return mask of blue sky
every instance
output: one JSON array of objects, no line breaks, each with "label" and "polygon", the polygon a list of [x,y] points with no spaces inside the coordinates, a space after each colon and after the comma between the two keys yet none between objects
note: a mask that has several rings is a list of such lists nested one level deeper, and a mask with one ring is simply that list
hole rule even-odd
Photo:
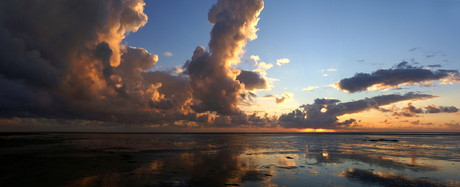
[{"label": "blue sky", "polygon": [[[330,97],[346,101],[379,95],[379,92],[371,92],[350,94],[337,91],[326,86],[345,78],[350,77],[359,72],[370,73],[380,68],[389,68],[403,61],[411,62],[411,58],[422,65],[441,64],[444,69],[460,69],[459,61],[460,37],[456,37],[460,31],[460,1],[286,1],[264,1],[264,8],[261,13],[256,40],[247,42],[243,59],[250,60],[250,55],[258,55],[261,62],[276,64],[277,59],[288,58],[291,62],[280,67],[276,65],[267,71],[267,77],[278,79],[272,90],[258,92],[262,94],[272,94],[281,95],[285,92],[294,93],[296,104],[310,103],[314,98]],[[156,68],[162,69],[180,65],[190,58],[195,47],[199,45],[206,47],[212,27],[207,20],[207,13],[214,1],[187,2],[151,1],[146,2],[145,12],[149,17],[149,22],[136,33],[128,35],[124,41],[133,46],[140,46],[160,56]],[[443,92],[459,88],[455,85],[436,88]],[[301,90],[309,86],[318,86],[318,89],[308,92]],[[242,62],[239,67],[243,69],[256,69]],[[174,53],[170,58],[161,54],[167,51]],[[432,53],[437,56],[428,58],[424,55]],[[417,86],[416,90],[426,90]],[[334,68],[338,71],[326,71]]]}]

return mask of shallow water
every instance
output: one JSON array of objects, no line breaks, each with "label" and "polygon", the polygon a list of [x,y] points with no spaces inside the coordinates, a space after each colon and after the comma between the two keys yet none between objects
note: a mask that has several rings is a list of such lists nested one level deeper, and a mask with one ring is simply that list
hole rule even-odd
[{"label": "shallow water", "polygon": [[460,134],[430,134],[366,134],[362,133],[350,134],[102,134],[80,133],[48,133],[46,134],[9,134],[0,136],[0,186],[143,186],[361,186],[460,186]]}]

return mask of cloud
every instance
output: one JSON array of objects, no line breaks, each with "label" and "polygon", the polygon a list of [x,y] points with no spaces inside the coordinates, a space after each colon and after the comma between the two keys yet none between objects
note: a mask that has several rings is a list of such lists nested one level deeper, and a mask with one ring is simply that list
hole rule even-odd
[{"label": "cloud", "polygon": [[435,52],[437,51],[423,51],[423,55],[427,58],[431,58],[437,56],[445,56],[445,54],[439,51]]},{"label": "cloud", "polygon": [[316,89],[320,88],[316,86],[309,86],[306,88],[301,89],[304,91],[311,91],[315,89]]},{"label": "cloud", "polygon": [[423,112],[422,108],[417,108],[412,105],[412,103],[408,103],[408,105],[407,107],[403,107],[403,111],[398,112],[394,112],[392,115],[392,116],[405,117],[420,117],[416,114],[424,113]]},{"label": "cloud", "polygon": [[277,61],[276,65],[280,66],[284,64],[286,64],[290,62],[290,60],[286,58],[281,58],[283,59],[279,59],[275,60]]},{"label": "cloud", "polygon": [[323,76],[328,76],[328,74],[323,74]]},{"label": "cloud", "polygon": [[239,58],[244,52],[243,48],[248,40],[253,40],[257,38],[255,27],[259,19],[258,16],[263,8],[263,3],[261,0],[251,1],[232,1],[220,0],[208,11],[208,22],[214,25],[210,33],[211,39],[209,42],[209,51],[205,51],[204,47],[198,46],[195,50],[194,54],[191,60],[186,62],[184,73],[189,76],[188,85],[188,91],[192,94],[193,98],[191,108],[197,112],[214,111],[218,114],[227,115],[240,115],[242,112],[238,107],[239,102],[238,98],[243,91],[243,87],[236,79],[240,72],[230,68],[240,62]]},{"label": "cloud", "polygon": [[[141,0],[94,1],[90,0],[72,1],[30,1],[27,6],[23,6],[21,1],[4,2],[0,8],[0,50],[0,118],[42,118],[56,120],[82,120],[124,123],[160,123],[184,119],[185,115],[181,113],[182,105],[191,97],[186,90],[186,79],[165,74],[160,76],[161,72],[144,73],[155,65],[159,57],[142,48],[128,47],[121,43],[125,36],[136,31],[147,23],[147,16],[143,12],[145,3]],[[159,75],[152,81],[151,74]],[[168,78],[168,81],[159,77]]]},{"label": "cloud", "polygon": [[327,71],[332,72],[333,71],[337,71],[337,69],[329,68],[331,69],[327,69]]},{"label": "cloud", "polygon": [[284,102],[292,99],[294,95],[293,93],[283,93],[283,95],[282,96],[278,98],[277,96],[275,99],[275,101],[277,105],[282,104],[284,104]]},{"label": "cloud", "polygon": [[433,65],[428,65],[428,67],[432,68],[441,67],[441,65],[439,64],[435,64]]},{"label": "cloud", "polygon": [[414,51],[422,48],[419,47],[415,47],[410,49],[409,48],[409,52],[410,52]]},{"label": "cloud", "polygon": [[179,66],[177,66],[173,67],[172,72],[179,74],[183,72],[185,70],[183,70],[181,65]]},{"label": "cloud", "polygon": [[[377,96],[370,98],[366,98],[361,100],[343,103],[336,99],[315,99],[314,103],[300,106],[300,109],[293,110],[291,113],[283,114],[279,117],[279,124],[285,128],[296,128],[300,129],[307,128],[319,128],[328,129],[349,128],[357,121],[354,119],[350,119],[343,121],[339,121],[337,117],[347,114],[352,114],[372,109],[378,109],[382,106],[402,101],[429,99],[435,98],[438,96],[410,92],[403,95],[393,94]],[[320,111],[325,107],[326,112]]]},{"label": "cloud", "polygon": [[240,81],[240,83],[244,84],[246,90],[250,91],[258,89],[267,89],[269,88],[268,81],[262,77],[261,77],[259,73],[252,71],[241,70],[241,73],[237,76],[236,80]]},{"label": "cloud", "polygon": [[415,120],[417,121],[411,121],[410,124],[413,125],[432,125],[434,124],[430,122],[428,123],[421,123],[420,120]]},{"label": "cloud", "polygon": [[429,106],[425,107],[424,106],[425,110],[422,108],[417,108],[412,105],[412,103],[408,103],[408,106],[402,108],[404,109],[400,110],[394,106],[392,108],[388,109],[380,108],[379,110],[383,112],[393,112],[392,116],[405,117],[420,117],[416,114],[429,113],[455,113],[460,110],[456,107],[454,106],[435,106],[434,104],[428,105]]},{"label": "cloud", "polygon": [[173,56],[173,53],[172,53],[168,51],[167,51],[163,53],[163,55],[169,57]]},{"label": "cloud", "polygon": [[460,110],[457,107],[453,106],[440,106],[438,107],[432,104],[433,105],[427,105],[429,106],[425,107],[426,109],[426,113],[455,113]]},{"label": "cloud", "polygon": [[159,93],[163,94],[163,97],[169,99],[177,100],[178,105],[180,106],[184,105],[191,96],[189,92],[187,92],[187,78],[183,76],[174,76],[167,72],[155,71],[151,72],[142,72],[142,76],[145,82],[149,83],[151,85],[157,85],[162,84],[158,89]]},{"label": "cloud", "polygon": [[343,79],[332,85],[338,90],[352,93],[357,92],[369,90],[383,90],[391,88],[395,88],[396,89],[403,85],[412,85],[417,84],[422,85],[429,86],[433,85],[432,81],[443,80],[446,84],[450,81],[458,82],[459,72],[456,70],[441,70],[433,71],[426,69],[411,66],[406,63],[408,62],[401,62],[393,69],[380,69],[370,74],[364,73],[357,73],[352,77]]},{"label": "cloud", "polygon": [[449,123],[445,122],[441,125],[446,126],[450,128],[456,129],[460,128],[460,122],[455,122]]},{"label": "cloud", "polygon": [[264,62],[262,62],[258,64],[258,69],[261,70],[267,70],[273,67],[273,64],[267,64]]},{"label": "cloud", "polygon": [[270,94],[271,95],[266,95],[262,97],[264,98],[275,98],[278,96],[274,95]]},{"label": "cloud", "polygon": [[257,65],[259,60],[260,60],[259,56],[255,55],[251,55],[250,58],[250,59],[254,60],[254,62],[255,64],[253,65]]}]

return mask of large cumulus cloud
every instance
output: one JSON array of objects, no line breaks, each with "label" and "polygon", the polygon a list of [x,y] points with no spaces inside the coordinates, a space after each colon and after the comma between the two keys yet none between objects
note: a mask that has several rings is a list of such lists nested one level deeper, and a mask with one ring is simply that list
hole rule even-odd
[{"label": "large cumulus cloud", "polygon": [[432,81],[440,80],[447,81],[454,81],[458,82],[458,78],[459,74],[458,70],[438,70],[434,71],[420,67],[415,67],[410,65],[406,62],[401,62],[393,68],[389,69],[380,69],[376,71],[369,74],[367,73],[357,73],[352,77],[343,79],[333,85],[335,87],[339,90],[345,91],[350,93],[368,90],[382,90],[390,88],[400,88],[401,85],[412,85],[416,84],[423,85],[432,85]]},{"label": "large cumulus cloud", "polygon": [[174,127],[237,127],[241,125],[249,127],[274,127],[278,117],[269,115],[245,114],[238,107],[242,102],[256,96],[250,91],[268,88],[268,83],[261,72],[235,69],[240,60],[246,41],[256,39],[258,16],[263,7],[263,2],[259,0],[236,1],[232,0],[220,0],[209,10],[208,21],[214,26],[210,34],[209,51],[200,46],[196,48],[190,61],[183,65],[185,72],[176,71],[177,76],[169,72],[149,71],[159,61],[158,56],[142,48],[129,46],[121,43],[125,36],[138,30],[147,23],[147,15],[143,14],[144,0],[108,0],[104,1],[84,0],[52,0],[46,1],[28,0],[0,1],[0,119],[12,121],[53,121],[62,124],[72,124],[76,121],[99,122],[106,124],[155,125]]},{"label": "large cumulus cloud", "polygon": [[[211,38],[208,45],[210,51],[205,51],[204,47],[198,46],[194,52],[192,59],[184,65],[185,69],[184,73],[189,76],[188,89],[193,96],[192,109],[197,112],[214,111],[218,114],[227,115],[238,115],[242,113],[238,106],[239,102],[238,98],[245,87],[236,79],[241,71],[231,68],[240,62],[240,55],[244,53],[243,49],[248,39],[252,40],[257,37],[255,27],[259,19],[258,16],[263,7],[263,1],[259,0],[238,1],[234,0],[220,0],[208,11],[208,21],[214,25],[210,34]],[[256,86],[245,79],[248,73],[243,71],[243,75],[239,78],[247,83],[249,87]]]},{"label": "large cumulus cloud", "polygon": [[[147,122],[158,123],[176,118],[181,119],[184,115],[177,115],[180,110],[180,103],[173,93],[163,94],[158,90],[164,85],[159,81],[145,80],[143,72],[153,67],[158,60],[158,56],[150,53],[141,48],[129,47],[120,43],[128,33],[135,32],[147,23],[147,15],[143,14],[144,0],[112,0],[104,1],[82,0],[77,1],[69,0],[51,0],[47,1],[17,0],[17,1],[0,1],[0,116],[9,118],[14,117],[35,117],[97,120],[135,123],[140,122]],[[180,101],[184,104],[184,96],[180,94]]]}]

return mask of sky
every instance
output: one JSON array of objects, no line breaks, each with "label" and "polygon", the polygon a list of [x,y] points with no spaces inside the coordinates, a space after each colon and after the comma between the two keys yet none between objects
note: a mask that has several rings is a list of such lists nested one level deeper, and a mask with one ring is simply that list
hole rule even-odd
[{"label": "sky", "polygon": [[224,0],[202,1],[84,0],[78,1],[66,0],[32,1],[19,0],[0,3],[0,131],[141,132],[414,132],[460,132],[460,116],[458,94],[460,90],[460,36],[460,1],[316,1]]}]

